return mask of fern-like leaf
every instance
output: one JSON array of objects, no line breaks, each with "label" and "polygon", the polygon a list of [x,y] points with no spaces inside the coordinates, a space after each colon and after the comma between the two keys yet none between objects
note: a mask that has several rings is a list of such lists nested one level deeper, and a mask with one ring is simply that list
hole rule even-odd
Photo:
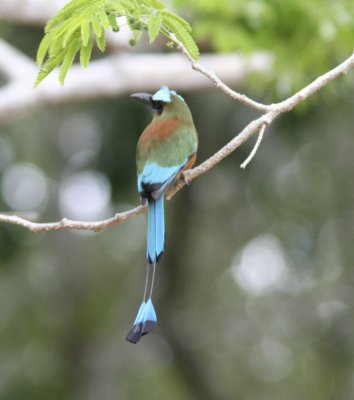
[{"label": "fern-like leaf", "polygon": [[97,46],[100,50],[100,51],[104,52],[106,47],[106,36],[104,31],[102,31],[100,37],[97,36],[96,39]]},{"label": "fern-like leaf", "polygon": [[175,14],[172,18],[170,14],[163,14],[163,23],[169,32],[175,35],[179,41],[183,44],[193,59],[196,60],[199,58],[199,50],[193,38],[190,33],[186,28],[185,24],[180,22],[180,18],[175,18]]},{"label": "fern-like leaf", "polygon": [[50,43],[50,37],[49,35],[45,35],[40,43],[37,53],[36,61],[38,65],[42,65],[49,49]]},{"label": "fern-like leaf", "polygon": [[49,48],[48,50],[49,58],[53,58],[56,57],[57,54],[62,51],[62,49],[61,40],[56,40],[55,36],[54,38],[54,33],[49,33],[51,34],[46,34],[49,36],[50,42]]},{"label": "fern-like leaf", "polygon": [[160,30],[162,22],[162,17],[160,13],[158,13],[154,15],[151,15],[148,21],[148,31],[150,42],[151,43],[155,40]]},{"label": "fern-like leaf", "polygon": [[59,81],[63,86],[67,74],[75,58],[75,56],[78,51],[80,47],[80,42],[78,39],[74,39],[69,45],[66,53],[61,66],[59,74]]},{"label": "fern-like leaf", "polygon": [[[70,18],[75,12],[77,14],[88,5],[89,0],[73,0],[68,3],[53,17],[49,20],[46,26],[45,31],[46,32],[48,32],[52,30],[56,25],[60,24]],[[91,0],[90,2],[92,7],[95,3],[100,2],[102,2],[102,0]]]},{"label": "fern-like leaf", "polygon": [[49,73],[53,71],[57,66],[61,64],[64,58],[65,54],[65,49],[61,49],[63,50],[56,55],[56,56],[49,59],[43,64],[37,76],[36,80],[33,87],[37,87]]},{"label": "fern-like leaf", "polygon": [[104,9],[100,9],[99,12],[99,18],[102,25],[105,29],[109,29],[110,27],[110,22],[106,13]]},{"label": "fern-like leaf", "polygon": [[88,41],[86,46],[81,45],[80,56],[80,63],[83,68],[87,68],[89,64],[89,61],[91,56],[93,45],[93,41],[92,37],[89,37]]},{"label": "fern-like leaf", "polygon": [[113,14],[109,14],[108,17],[110,24],[111,27],[114,32],[118,32],[119,31],[119,27],[118,25],[116,16]]},{"label": "fern-like leaf", "polygon": [[158,0],[142,0],[142,3],[150,7],[160,10],[160,9],[164,9],[166,7],[164,3],[162,1]]},{"label": "fern-like leaf", "polygon": [[86,47],[88,44],[90,36],[90,19],[85,19],[83,23],[81,25],[81,37],[83,46]]},{"label": "fern-like leaf", "polygon": [[122,16],[126,15],[126,10],[128,9],[128,5],[124,5],[122,1],[119,2],[115,1],[109,8],[111,9],[109,10],[114,10],[118,15]]},{"label": "fern-like leaf", "polygon": [[190,25],[187,21],[176,14],[173,13],[166,10],[163,10],[159,12],[162,14],[164,20],[167,20],[172,22],[173,23],[183,26],[185,30],[191,33],[192,29]]},{"label": "fern-like leaf", "polygon": [[69,29],[67,29],[63,35],[62,43],[62,47],[66,47],[69,41],[75,32],[79,29],[81,25],[80,20],[79,20],[74,23],[76,24],[72,24]]},{"label": "fern-like leaf", "polygon": [[35,84],[36,87],[55,67],[60,66],[59,80],[63,84],[68,71],[74,60],[77,52],[80,51],[80,62],[83,67],[87,67],[92,53],[93,44],[97,42],[97,47],[103,52],[106,47],[106,30],[111,29],[116,32],[120,31],[117,21],[117,16],[126,16],[128,25],[133,35],[129,42],[133,45],[137,43],[144,32],[148,31],[150,42],[154,41],[160,32],[166,35],[169,39],[173,39],[173,34],[184,45],[194,59],[198,58],[198,49],[191,35],[191,28],[187,21],[177,15],[167,11],[163,0],[71,0],[53,17],[49,20],[45,28],[45,35],[40,44],[37,55],[37,62],[40,68]]},{"label": "fern-like leaf", "polygon": [[94,32],[98,38],[101,37],[102,33],[102,28],[99,17],[96,15],[94,15],[92,19],[92,25]]}]

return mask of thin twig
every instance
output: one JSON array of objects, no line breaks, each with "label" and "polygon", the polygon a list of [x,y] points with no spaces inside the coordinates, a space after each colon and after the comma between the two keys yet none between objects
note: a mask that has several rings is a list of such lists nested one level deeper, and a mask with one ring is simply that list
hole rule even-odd
[{"label": "thin twig", "polygon": [[233,90],[228,86],[216,75],[214,71],[209,70],[194,60],[186,48],[175,36],[171,34],[170,36],[171,38],[182,52],[189,60],[193,69],[199,72],[205,76],[214,83],[217,88],[233,99],[238,101],[258,111],[267,111],[271,109],[271,105],[266,105],[255,101],[251,99],[247,96],[239,93]]},{"label": "thin twig", "polygon": [[260,129],[258,137],[254,147],[253,148],[251,152],[247,158],[240,166],[244,170],[254,157],[258,149],[263,138],[264,133],[266,128],[266,124],[263,124]]}]

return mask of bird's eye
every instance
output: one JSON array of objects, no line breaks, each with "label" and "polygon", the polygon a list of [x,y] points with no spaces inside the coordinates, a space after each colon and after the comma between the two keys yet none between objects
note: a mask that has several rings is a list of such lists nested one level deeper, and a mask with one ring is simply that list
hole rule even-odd
[{"label": "bird's eye", "polygon": [[160,101],[152,101],[152,106],[153,110],[157,112],[159,114],[161,114],[163,110],[163,103]]}]

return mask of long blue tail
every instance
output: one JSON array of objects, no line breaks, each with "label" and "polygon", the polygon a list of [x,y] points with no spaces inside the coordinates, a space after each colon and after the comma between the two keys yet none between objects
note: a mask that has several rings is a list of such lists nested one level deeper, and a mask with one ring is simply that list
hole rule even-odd
[{"label": "long blue tail", "polygon": [[[151,299],[154,281],[156,263],[158,262],[164,251],[165,230],[164,219],[164,198],[162,194],[157,200],[149,199],[148,208],[147,250],[148,267],[145,285],[144,296],[142,304],[141,304],[132,328],[125,339],[132,343],[136,343],[140,341],[141,337],[152,331],[155,327],[157,323],[157,316]],[[147,297],[149,278],[149,268],[152,268],[152,274],[148,298]]]},{"label": "long blue tail", "polygon": [[148,208],[148,218],[147,241],[147,259],[150,264],[156,264],[162,255],[164,251],[165,233],[164,210],[164,198],[163,193],[157,200],[149,199]]}]

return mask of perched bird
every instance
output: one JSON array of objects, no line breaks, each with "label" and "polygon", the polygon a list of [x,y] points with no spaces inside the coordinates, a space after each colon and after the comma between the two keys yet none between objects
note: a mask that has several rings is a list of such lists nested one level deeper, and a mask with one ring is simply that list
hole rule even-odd
[{"label": "perched bird", "polygon": [[147,256],[148,262],[143,300],[138,312],[132,328],[125,339],[130,342],[136,343],[156,326],[157,320],[156,313],[152,301],[152,296],[155,274],[155,267],[164,252],[165,233],[164,210],[164,193],[173,182],[181,176],[182,171],[192,167],[196,160],[196,154],[198,143],[198,138],[191,113],[184,99],[173,90],[171,90],[166,86],[162,86],[155,94],[137,93],[130,95],[148,104],[153,112],[153,120],[142,133],[138,141],[136,154],[137,174],[137,184],[142,204],[148,203]]}]

